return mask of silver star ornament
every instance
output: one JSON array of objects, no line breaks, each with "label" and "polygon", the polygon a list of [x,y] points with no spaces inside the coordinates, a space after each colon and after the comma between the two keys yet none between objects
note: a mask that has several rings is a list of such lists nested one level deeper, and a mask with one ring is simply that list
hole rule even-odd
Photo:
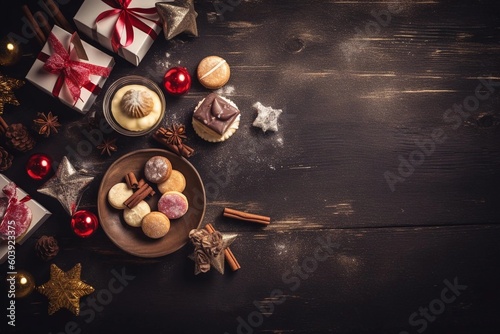
[{"label": "silver star ornament", "polygon": [[274,109],[270,107],[267,107],[258,102],[252,106],[258,110],[258,115],[254,121],[252,125],[260,128],[265,132],[268,130],[274,131],[278,131],[278,118],[283,111],[280,109]]},{"label": "silver star ornament", "polygon": [[196,21],[197,14],[194,8],[193,0],[172,0],[170,1],[160,2],[156,3],[156,7],[158,14],[162,20],[165,39],[169,40],[182,33],[186,33],[193,36],[198,36],[198,33]]},{"label": "silver star ornament", "polygon": [[92,181],[95,177],[83,175],[77,172],[66,156],[64,156],[54,176],[45,183],[37,191],[41,193],[57,199],[61,204],[69,215],[73,215],[76,211],[80,199],[85,189]]}]

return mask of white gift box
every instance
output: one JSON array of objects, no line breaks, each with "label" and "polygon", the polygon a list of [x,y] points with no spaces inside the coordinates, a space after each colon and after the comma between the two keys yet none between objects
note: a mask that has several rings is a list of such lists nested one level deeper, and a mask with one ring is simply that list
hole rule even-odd
[{"label": "white gift box", "polygon": [[[26,232],[18,238],[16,240],[16,244],[21,244],[31,236],[51,214],[50,212],[37,202],[31,198],[30,200],[24,203],[32,210],[32,221]],[[8,240],[0,240],[0,263],[4,263],[7,258],[8,250]],[[6,175],[0,174],[0,191],[8,184],[12,181],[5,176]],[[27,196],[28,194],[18,187],[16,190],[17,198],[20,200]]]},{"label": "white gift box", "polygon": [[[159,0],[132,0],[128,8],[133,10],[129,13],[149,28],[146,32],[133,25],[133,42],[129,45],[125,47],[121,47],[117,50],[113,50],[112,41],[112,37],[119,14],[117,13],[96,22],[97,17],[102,13],[114,9],[101,0],[85,0],[73,19],[79,31],[93,39],[109,50],[114,51],[131,63],[137,66],[141,61],[162,29],[159,17],[156,11],[155,3]],[[154,14],[146,14],[138,12],[133,12],[134,7],[143,9],[150,8],[154,8]],[[121,44],[125,46],[127,38],[125,29],[121,36]],[[149,19],[157,21],[152,23]]]},{"label": "white gift box", "polygon": [[[81,113],[85,113],[89,110],[107,79],[106,77],[91,74],[89,84],[81,89],[80,96],[75,103],[65,83],[64,82],[57,98],[63,103]],[[47,58],[51,55],[53,51],[48,41],[44,46],[27,75],[26,79],[42,90],[51,95],[58,79],[59,75],[48,72],[43,67]],[[83,46],[89,60],[79,60],[84,63],[113,68],[115,59],[87,43],[82,41]],[[70,33],[57,26],[53,26],[52,32],[67,50],[72,37]]]}]

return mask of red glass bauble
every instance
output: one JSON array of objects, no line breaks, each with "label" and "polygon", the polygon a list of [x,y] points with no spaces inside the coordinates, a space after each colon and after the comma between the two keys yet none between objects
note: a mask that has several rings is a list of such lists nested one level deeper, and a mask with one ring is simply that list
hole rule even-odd
[{"label": "red glass bauble", "polygon": [[191,86],[191,77],[188,71],[185,67],[173,67],[166,72],[163,83],[164,87],[168,93],[174,95],[178,96],[184,94],[188,92]]},{"label": "red glass bauble", "polygon": [[51,158],[43,154],[33,154],[29,159],[26,166],[26,172],[32,179],[36,180],[40,180],[44,178],[50,171],[52,167],[52,162]]},{"label": "red glass bauble", "polygon": [[71,223],[72,228],[75,234],[80,237],[83,238],[89,237],[91,235],[97,230],[98,226],[98,219],[95,214],[89,211],[85,210],[79,210],[72,216]]}]

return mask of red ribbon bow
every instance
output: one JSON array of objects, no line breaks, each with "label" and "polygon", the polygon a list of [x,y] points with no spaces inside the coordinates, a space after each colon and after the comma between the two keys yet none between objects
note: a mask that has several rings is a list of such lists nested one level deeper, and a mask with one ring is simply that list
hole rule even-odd
[{"label": "red ribbon bow", "polygon": [[80,98],[81,88],[89,83],[91,74],[105,77],[109,76],[111,69],[109,68],[82,62],[71,59],[70,54],[71,41],[67,51],[62,44],[52,32],[49,36],[48,41],[53,50],[53,52],[46,61],[43,67],[45,70],[53,74],[58,74],[59,76],[54,86],[52,93],[54,96],[58,97],[64,82],[68,88],[74,103]]},{"label": "red ribbon bow", "polygon": [[[156,8],[128,8],[132,0],[101,0],[114,9],[108,10],[101,13],[96,19],[96,23],[104,19],[119,14],[115,24],[111,40],[112,47],[115,52],[117,52],[119,48],[128,46],[133,43],[134,37],[134,33],[133,28],[135,27],[146,33],[154,39],[156,39],[157,35],[153,28],[144,23],[141,19],[144,19],[158,24],[158,21],[157,21],[140,14],[146,14],[151,15],[157,13]],[[125,44],[121,44],[121,39],[124,29],[126,36],[126,40]]]}]

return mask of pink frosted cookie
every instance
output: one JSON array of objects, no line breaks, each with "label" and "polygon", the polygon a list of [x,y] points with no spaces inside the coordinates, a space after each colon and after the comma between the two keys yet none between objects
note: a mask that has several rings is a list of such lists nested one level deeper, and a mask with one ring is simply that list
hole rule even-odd
[{"label": "pink frosted cookie", "polygon": [[158,202],[158,210],[166,215],[170,219],[176,219],[181,217],[187,212],[188,208],[188,201],[185,195],[179,192],[175,191],[171,191],[164,193],[161,197]]}]

